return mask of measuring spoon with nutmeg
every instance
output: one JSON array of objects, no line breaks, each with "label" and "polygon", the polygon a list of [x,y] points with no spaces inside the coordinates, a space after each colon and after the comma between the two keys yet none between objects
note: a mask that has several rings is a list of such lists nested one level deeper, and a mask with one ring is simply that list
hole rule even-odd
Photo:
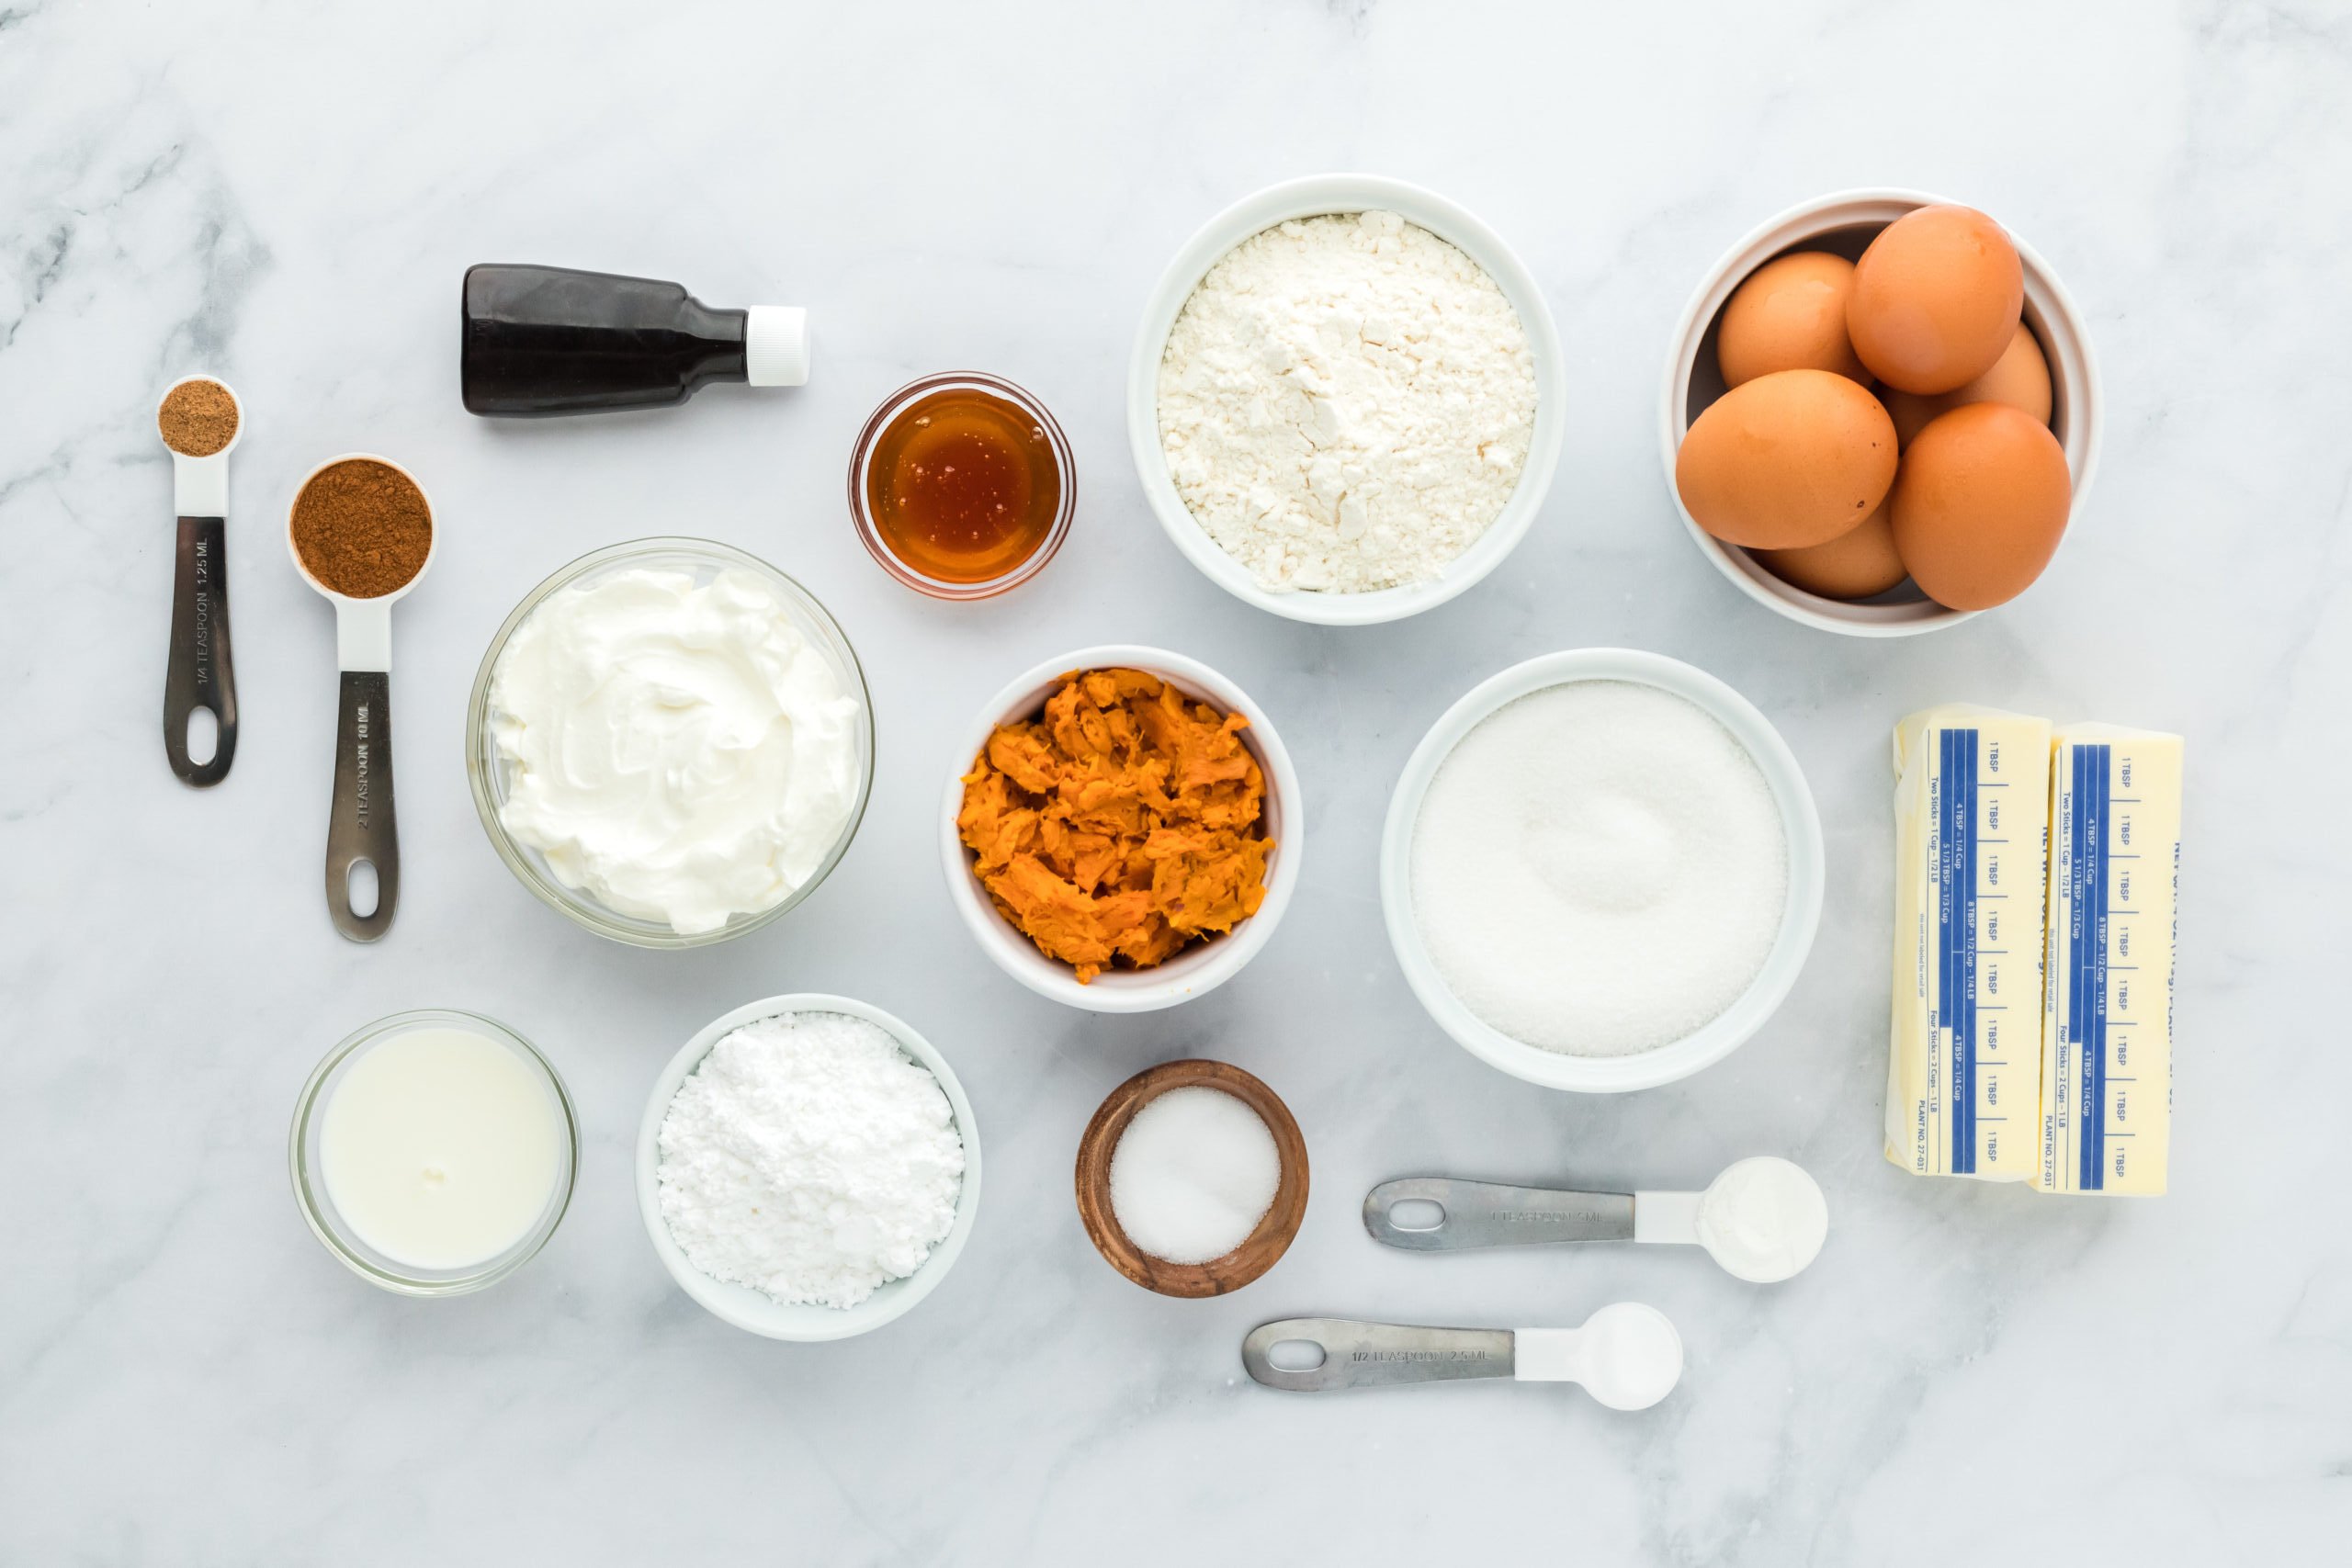
[{"label": "measuring spoon with nutmeg", "polygon": [[438,546],[438,530],[422,487],[405,468],[383,457],[356,453],[322,462],[300,483],[288,513],[288,543],[299,573],[334,606],[340,688],[334,774],[323,876],[328,907],[336,930],[351,941],[374,942],[390,928],[400,884],[390,692],[391,605],[421,581]]},{"label": "measuring spoon with nutmeg", "polygon": [[[172,455],[176,520],[175,574],[164,709],[164,730],[168,761],[175,774],[190,786],[208,787],[226,778],[234,754],[238,724],[231,651],[225,546],[229,456],[243,434],[242,405],[226,384],[206,375],[186,376],[167,389],[157,408],[158,430]],[[199,760],[190,737],[209,719],[210,752]]]}]

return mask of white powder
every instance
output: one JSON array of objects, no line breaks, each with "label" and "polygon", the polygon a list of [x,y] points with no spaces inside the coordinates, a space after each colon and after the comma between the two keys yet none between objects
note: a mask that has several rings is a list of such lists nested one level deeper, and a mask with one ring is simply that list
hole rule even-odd
[{"label": "white powder", "polygon": [[887,1281],[912,1274],[952,1229],[967,1159],[951,1105],[933,1074],[904,1054],[888,1032],[868,1021],[833,1012],[803,1012],[760,1020],[727,1033],[680,1087],[660,1129],[660,1204],[671,1235],[695,1268],[715,1280],[754,1287],[780,1303],[853,1307]]},{"label": "white powder", "polygon": [[1269,589],[1374,591],[1432,578],[1486,532],[1515,490],[1530,449],[1537,400],[1532,356],[1519,316],[1494,281],[1462,251],[1392,212],[1375,211],[1288,220],[1246,240],[1209,269],[1182,310],[1166,343],[1157,389],[1161,439],[1176,488],[1203,529]]},{"label": "white powder", "polygon": [[1720,1174],[1702,1196],[1693,1223],[1700,1241],[1723,1267],[1738,1278],[1757,1282],[1770,1282],[1790,1279],[1811,1264],[1826,1241],[1829,1223],[1825,1196],[1808,1173],[1790,1161],[1770,1156],[1741,1159]]},{"label": "white powder", "polygon": [[1580,1055],[1622,1055],[1663,1045],[1691,1032],[1729,1008],[1758,973],[1778,934],[1786,893],[1788,849],[1773,795],[1752,757],[1719,722],[1683,698],[1642,683],[1586,680],[1541,690],[1500,708],[1463,738],[1434,775],[1415,826],[1410,868],[1413,904],[1421,936],[1444,982],[1472,1012],[1505,1034],[1547,1049]]},{"label": "white powder", "polygon": [[1130,1241],[1148,1254],[1173,1263],[1196,1264],[1227,1255],[1245,1242],[1272,1206],[1281,1181],[1281,1156],[1272,1132],[1249,1104],[1219,1089],[1184,1086],[1158,1095],[1135,1113],[1114,1148],[1109,1175],[1114,1215]]},{"label": "white powder", "polygon": [[1578,1380],[1596,1400],[1610,1408],[1628,1411],[1648,1408],[1662,1400],[1679,1382],[1685,1357],[1679,1334],[1662,1313],[1641,1303],[1618,1303],[1597,1311],[1577,1334],[1581,1363]]}]

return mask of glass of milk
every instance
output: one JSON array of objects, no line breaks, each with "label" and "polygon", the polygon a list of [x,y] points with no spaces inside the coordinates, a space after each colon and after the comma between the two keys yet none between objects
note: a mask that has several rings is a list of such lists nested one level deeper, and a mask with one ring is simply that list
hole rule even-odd
[{"label": "glass of milk", "polygon": [[296,1196],[312,1232],[345,1266],[382,1289],[421,1297],[462,1294],[497,1282],[532,1258],[552,1235],[569,1204],[577,1166],[577,1126],[571,1100],[554,1066],[529,1043],[492,1019],[454,1010],[424,1010],[383,1018],[345,1038],[319,1064],[302,1091],[290,1132],[289,1158]]}]

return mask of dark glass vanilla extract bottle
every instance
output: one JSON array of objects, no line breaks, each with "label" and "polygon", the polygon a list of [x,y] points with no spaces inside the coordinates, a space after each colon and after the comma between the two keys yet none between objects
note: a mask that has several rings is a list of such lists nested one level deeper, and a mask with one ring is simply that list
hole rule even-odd
[{"label": "dark glass vanilla extract bottle", "polygon": [[791,306],[713,310],[672,282],[539,265],[481,264],[467,270],[462,288],[461,390],[465,408],[481,416],[542,416],[673,406],[714,381],[795,387],[808,380],[809,359],[807,311]]}]

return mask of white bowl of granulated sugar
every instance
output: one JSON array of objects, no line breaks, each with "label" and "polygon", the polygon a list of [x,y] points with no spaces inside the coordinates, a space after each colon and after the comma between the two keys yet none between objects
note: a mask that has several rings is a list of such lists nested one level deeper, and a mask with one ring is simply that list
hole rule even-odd
[{"label": "white bowl of granulated sugar", "polygon": [[971,1104],[944,1056],[910,1025],[876,1007],[843,996],[801,992],[752,1002],[714,1020],[674,1055],[651,1089],[637,1140],[635,1179],[640,1213],[656,1253],[680,1288],[727,1324],[773,1339],[814,1342],[860,1336],[900,1317],[936,1288],[959,1256],[973,1224],[980,1187],[980,1149]]},{"label": "white bowl of granulated sugar", "polygon": [[1401,619],[1447,602],[1490,573],[1526,536],[1553,479],[1566,431],[1565,372],[1555,327],[1536,280],[1495,231],[1454,202],[1408,183],[1359,173],[1298,178],[1255,193],[1208,220],[1175,255],[1149,297],[1132,352],[1127,396],[1130,444],[1148,502],[1177,548],[1219,588],[1279,616],[1323,625],[1363,625]]},{"label": "white bowl of granulated sugar", "polygon": [[1768,719],[1725,682],[1679,660],[1638,650],[1589,648],[1531,659],[1480,683],[1439,717],[1404,767],[1383,830],[1380,878],[1385,927],[1410,987],[1435,1021],[1464,1048],[1510,1075],[1551,1088],[1589,1092],[1631,1091],[1678,1080],[1722,1059],[1761,1028],[1792,987],[1815,940],[1825,885],[1822,831],[1813,797],[1793,755]]}]

